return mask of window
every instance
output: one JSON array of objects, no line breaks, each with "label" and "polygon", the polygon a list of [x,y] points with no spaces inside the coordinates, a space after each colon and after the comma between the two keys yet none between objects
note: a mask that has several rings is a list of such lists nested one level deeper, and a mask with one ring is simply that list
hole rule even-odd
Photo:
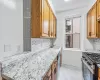
[{"label": "window", "polygon": [[80,46],[80,33],[81,21],[81,17],[76,17],[74,18],[70,18],[65,20],[65,24],[66,22],[65,27],[65,48],[78,48],[79,50]]}]

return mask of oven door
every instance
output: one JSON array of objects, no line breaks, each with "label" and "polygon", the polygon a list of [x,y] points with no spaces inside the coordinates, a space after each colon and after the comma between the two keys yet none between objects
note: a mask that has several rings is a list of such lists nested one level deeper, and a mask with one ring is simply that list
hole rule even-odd
[{"label": "oven door", "polygon": [[87,63],[83,58],[82,61],[82,66],[83,78],[85,80],[95,80],[94,77],[94,71]]}]

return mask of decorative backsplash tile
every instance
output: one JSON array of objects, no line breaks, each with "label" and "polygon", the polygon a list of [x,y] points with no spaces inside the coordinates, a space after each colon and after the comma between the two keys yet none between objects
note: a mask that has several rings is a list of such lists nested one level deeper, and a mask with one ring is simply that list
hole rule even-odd
[{"label": "decorative backsplash tile", "polygon": [[94,39],[94,44],[93,42],[95,49],[95,50],[100,51],[100,39]]},{"label": "decorative backsplash tile", "polygon": [[42,39],[36,38],[32,38],[31,41],[31,48],[32,52],[35,52],[40,51],[44,49],[50,48],[52,44],[52,41],[49,39]]}]

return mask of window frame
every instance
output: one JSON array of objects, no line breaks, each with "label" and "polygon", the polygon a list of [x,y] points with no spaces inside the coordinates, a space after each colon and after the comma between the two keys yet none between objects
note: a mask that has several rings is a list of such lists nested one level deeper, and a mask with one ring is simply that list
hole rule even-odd
[{"label": "window frame", "polygon": [[[65,20],[64,33],[64,45],[63,45],[65,50],[75,50],[80,51],[81,49],[81,29],[82,23],[81,25],[82,21],[81,23],[82,19],[81,21],[82,17],[81,15],[77,15],[79,16],[66,17]],[[73,23],[73,18],[80,18],[80,33],[73,33],[73,25],[72,28],[72,33],[69,33],[70,34],[79,34],[79,48],[66,48],[65,44],[66,46],[66,36],[68,33],[66,33],[66,20],[72,20],[72,25]]]}]

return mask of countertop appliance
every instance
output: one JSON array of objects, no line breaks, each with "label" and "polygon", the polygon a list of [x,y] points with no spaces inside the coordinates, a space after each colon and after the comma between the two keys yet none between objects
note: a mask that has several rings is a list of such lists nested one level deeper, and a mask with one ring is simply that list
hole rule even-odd
[{"label": "countertop appliance", "polygon": [[83,52],[82,57],[81,61],[82,59],[82,68],[83,76],[84,80],[98,80],[98,68],[97,64],[100,64],[100,54],[96,53],[87,52]]}]

